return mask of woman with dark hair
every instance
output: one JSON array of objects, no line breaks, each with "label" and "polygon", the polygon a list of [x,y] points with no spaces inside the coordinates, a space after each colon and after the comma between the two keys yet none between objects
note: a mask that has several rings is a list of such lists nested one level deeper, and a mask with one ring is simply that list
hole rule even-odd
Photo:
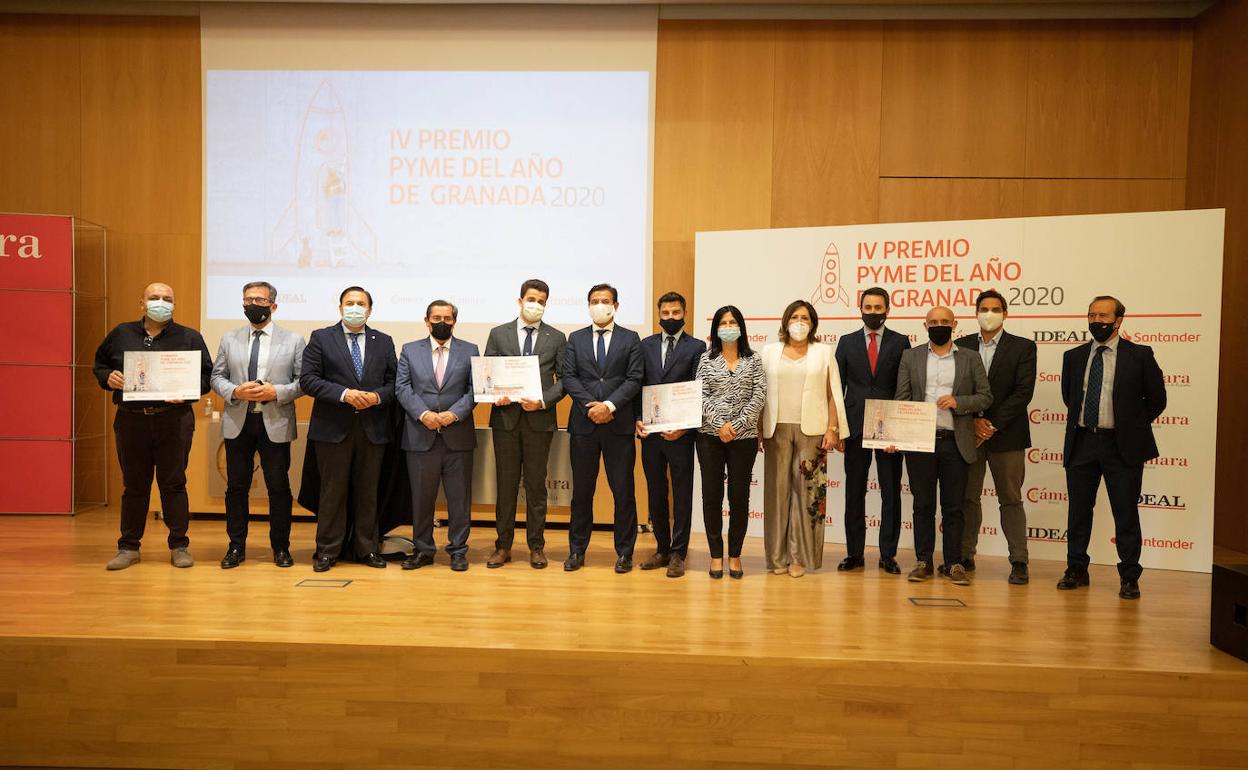
[{"label": "woman with dark hair", "polygon": [[724,548],[722,533],[723,503],[726,475],[729,507],[728,555],[730,576],[736,580],[744,576],[740,558],[748,523],[750,482],[758,446],[758,422],[766,397],[766,381],[760,359],[749,347],[744,319],[739,309],[730,305],[719,308],[714,314],[711,325],[709,350],[701,355],[696,376],[702,383],[703,423],[696,437],[696,449],[701,471],[704,522],[711,558],[709,573],[713,579],[722,579]]},{"label": "woman with dark hair", "polygon": [[827,452],[845,447],[840,428],[847,425],[839,372],[830,346],[814,341],[819,319],[813,307],[804,300],[796,300],[785,309],[779,333],[780,341],[766,346],[760,356],[768,380],[767,398],[760,426],[764,447],[764,535],[767,566],[773,573],[800,577],[808,570],[822,567],[826,510]]}]

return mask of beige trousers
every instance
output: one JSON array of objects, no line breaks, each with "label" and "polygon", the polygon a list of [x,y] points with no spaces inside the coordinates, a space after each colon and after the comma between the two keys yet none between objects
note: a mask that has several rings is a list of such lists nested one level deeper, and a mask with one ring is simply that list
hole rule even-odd
[{"label": "beige trousers", "polygon": [[767,570],[783,568],[795,563],[812,570],[821,568],[823,558],[827,484],[826,454],[819,447],[823,436],[805,436],[797,424],[777,424],[773,437],[764,440],[764,535]]}]

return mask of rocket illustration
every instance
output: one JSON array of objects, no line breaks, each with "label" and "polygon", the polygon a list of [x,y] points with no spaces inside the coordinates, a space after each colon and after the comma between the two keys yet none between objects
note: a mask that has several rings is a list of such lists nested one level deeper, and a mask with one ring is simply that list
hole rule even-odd
[{"label": "rocket illustration", "polygon": [[829,243],[820,262],[820,274],[816,288],[810,299],[811,305],[825,305],[840,304],[851,308],[851,301],[843,285],[841,278],[841,258],[837,249],[835,243]]},{"label": "rocket illustration", "polygon": [[377,239],[373,230],[353,204],[345,112],[330,82],[324,79],[317,89],[306,110],[296,146],[294,185],[294,196],[270,236],[270,259],[275,262],[296,265],[300,268],[351,267],[377,263]]}]

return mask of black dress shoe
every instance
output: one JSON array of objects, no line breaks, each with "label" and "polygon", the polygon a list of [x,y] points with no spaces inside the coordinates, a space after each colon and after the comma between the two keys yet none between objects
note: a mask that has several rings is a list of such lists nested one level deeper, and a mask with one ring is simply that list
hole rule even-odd
[{"label": "black dress shoe", "polygon": [[1029,583],[1028,567],[1026,563],[1016,562],[1011,563],[1011,571],[1007,581],[1014,585],[1024,585]]},{"label": "black dress shoe", "polygon": [[1137,600],[1142,596],[1137,581],[1133,580],[1122,580],[1119,594],[1120,598],[1128,600]]},{"label": "black dress shoe", "polygon": [[1091,584],[1087,572],[1078,572],[1071,569],[1067,569],[1062,577],[1058,582],[1056,587],[1060,590],[1073,590],[1081,586],[1087,586]]},{"label": "black dress shoe", "polygon": [[578,570],[584,566],[584,554],[582,553],[573,552],[569,554],[563,565],[564,572],[572,572]]},{"label": "black dress shoe", "polygon": [[401,567],[404,570],[412,570],[431,565],[434,563],[434,555],[423,552],[417,552],[403,560]]},{"label": "black dress shoe", "polygon": [[889,574],[896,575],[901,575],[901,569],[895,559],[890,557],[880,557],[878,564],[879,569]]},{"label": "black dress shoe", "polygon": [[245,559],[245,553],[242,549],[234,547],[230,547],[227,552],[221,560],[220,565],[221,569],[231,569],[240,565]]},{"label": "black dress shoe", "polygon": [[284,549],[273,551],[273,559],[275,566],[285,568],[290,567],[294,564],[294,560],[288,550]]},{"label": "black dress shoe", "polygon": [[620,556],[615,563],[614,570],[617,574],[623,574],[631,571],[633,567],[633,563],[631,557],[625,556]]},{"label": "black dress shoe", "polygon": [[360,560],[363,565],[373,568],[383,569],[387,566],[387,562],[378,554],[374,552],[369,554]]},{"label": "black dress shoe", "polygon": [[974,558],[966,558],[961,561],[964,571],[969,573],[975,571],[976,567]]},{"label": "black dress shoe", "polygon": [[458,572],[468,571],[469,565],[465,554],[454,554],[451,558],[451,570]]},{"label": "black dress shoe", "polygon": [[729,569],[729,574],[730,578],[735,579],[742,579],[744,574],[743,570],[737,570]]},{"label": "black dress shoe", "polygon": [[864,568],[865,564],[864,557],[847,556],[837,565],[837,570],[843,572],[851,571]]},{"label": "black dress shoe", "polygon": [[325,572],[332,568],[337,563],[335,558],[327,556],[318,556],[313,566],[313,570],[318,573]]}]

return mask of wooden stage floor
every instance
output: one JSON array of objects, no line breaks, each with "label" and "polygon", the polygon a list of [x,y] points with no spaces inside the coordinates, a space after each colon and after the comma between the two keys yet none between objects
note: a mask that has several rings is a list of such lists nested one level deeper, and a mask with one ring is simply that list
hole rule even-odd
[{"label": "wooden stage floor", "polygon": [[[521,547],[505,569],[486,570],[493,528],[473,528],[470,571],[453,574],[443,553],[434,567],[412,572],[344,564],[321,576],[310,571],[313,525],[295,524],[293,569],[276,569],[268,559],[266,524],[253,522],[248,562],[228,572],[216,566],[226,544],[223,521],[194,521],[191,530],[194,569],[171,568],[161,522],[149,522],[142,564],[113,574],[102,567],[115,551],[117,512],[112,508],[71,518],[0,517],[0,764],[176,768],[537,767],[628,767],[657,762],[720,768],[819,766],[858,767],[1129,768],[1248,767],[1248,665],[1208,646],[1209,575],[1146,571],[1139,603],[1120,601],[1113,567],[1093,567],[1091,589],[1067,593],[1054,589],[1062,564],[1035,561],[1030,586],[1009,586],[1004,558],[981,558],[973,586],[960,588],[943,581],[915,585],[877,571],[836,574],[843,546],[827,545],[824,570],[799,579],[764,574],[760,541],[747,541],[744,580],[709,580],[704,539],[695,532],[687,576],[675,581],[656,571],[614,575],[609,533],[596,531],[586,570],[562,573],[566,531],[548,532],[550,569],[532,570]],[[303,583],[311,579],[351,581],[342,588]],[[644,535],[636,548],[638,562],[653,549]],[[967,606],[919,606],[926,600],[952,600]]]}]

